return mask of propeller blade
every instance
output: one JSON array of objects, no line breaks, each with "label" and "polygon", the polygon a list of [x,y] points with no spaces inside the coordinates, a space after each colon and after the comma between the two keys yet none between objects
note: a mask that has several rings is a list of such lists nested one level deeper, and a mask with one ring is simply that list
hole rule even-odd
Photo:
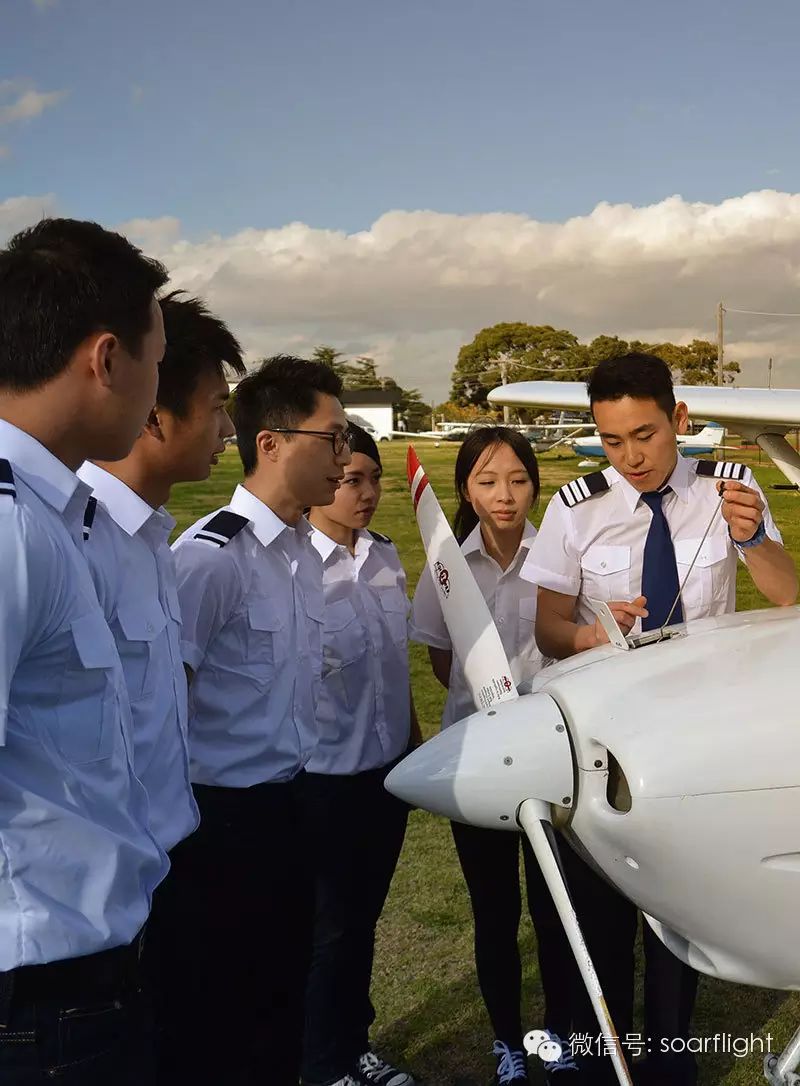
[{"label": "propeller blade", "polygon": [[551,894],[594,1009],[601,1032],[609,1042],[609,1052],[620,1086],[633,1086],[633,1082],[587,946],[584,939],[562,870],[555,833],[549,819],[549,807],[539,800],[528,799],[521,804],[516,818],[529,840]]},{"label": "propeller blade", "polygon": [[507,657],[492,617],[412,445],[409,445],[407,457],[407,470],[412,499],[429,569],[432,576],[454,651],[462,665],[476,708],[485,709],[499,702],[513,700],[518,696]]}]

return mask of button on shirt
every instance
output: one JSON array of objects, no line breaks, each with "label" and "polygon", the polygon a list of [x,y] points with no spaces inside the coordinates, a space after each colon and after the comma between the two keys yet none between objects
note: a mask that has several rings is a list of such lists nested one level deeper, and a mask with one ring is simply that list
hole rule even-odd
[{"label": "button on shirt", "polygon": [[183,622],[182,657],[195,673],[189,691],[189,740],[191,779],[197,783],[243,788],[262,782],[289,781],[304,767],[317,744],[315,709],[321,676],[323,603],[321,558],[310,542],[311,527],[304,518],[291,528],[243,486],[238,486],[227,509],[248,519],[249,524],[222,547],[193,537],[219,510],[190,527],[174,544],[178,589]]},{"label": "button on shirt", "polygon": [[408,744],[410,728],[410,702],[407,633],[408,605],[405,574],[393,543],[377,540],[367,531],[357,532],[354,554],[315,528],[310,539],[322,558],[325,607],[322,686],[317,711],[320,742],[305,768],[311,772],[327,774],[353,774],[385,766],[404,752]]},{"label": "button on shirt", "polygon": [[[513,679],[517,685],[534,676],[545,663],[535,641],[534,631],[536,610],[537,584],[531,573],[528,562],[530,549],[536,536],[536,529],[526,521],[522,539],[515,558],[505,572],[486,550],[478,524],[462,544],[461,549],[492,614],[502,643],[508,657]],[[413,601],[411,637],[415,640],[439,649],[451,650],[451,644],[431,576],[426,565],[420,578]],[[443,728],[476,711],[460,662],[454,655],[447,698],[442,721]]]},{"label": "button on shirt", "polygon": [[169,850],[198,826],[199,816],[189,781],[187,733],[187,689],[180,644],[180,615],[173,556],[167,541],[176,521],[163,509],[154,510],[122,481],[89,461],[80,468],[79,477],[90,487],[99,502],[85,549],[98,596],[118,648],[130,698],[133,724],[135,770],[149,797],[151,827],[161,846]]},{"label": "button on shirt", "polygon": [[[653,514],[636,489],[611,466],[602,471],[611,488],[568,508],[557,493],[550,501],[530,556],[532,575],[542,587],[577,598],[577,622],[592,623],[596,619],[586,597],[602,600],[630,600],[641,594],[644,547]],[[716,477],[697,475],[697,461],[680,456],[667,482],[672,492],[664,496],[662,507],[672,537],[680,585],[684,580],[696,553],[700,550],[681,595],[685,621],[735,611],[737,552],[720,509],[716,513],[711,527],[701,547],[701,540],[719,503]],[[780,543],[782,538],[765,503],[763,518],[768,537]],[[748,467],[741,481],[765,498]],[[637,620],[632,632],[641,632],[641,620]]]},{"label": "button on shirt", "polygon": [[17,496],[0,495],[0,799],[0,970],[82,956],[130,942],[146,921],[153,889],[168,870],[168,860],[149,832],[147,796],[133,772],[129,706],[118,653],[101,609],[83,552],[83,518],[90,491],[67,467],[29,435],[0,420],[0,456],[11,463]]}]

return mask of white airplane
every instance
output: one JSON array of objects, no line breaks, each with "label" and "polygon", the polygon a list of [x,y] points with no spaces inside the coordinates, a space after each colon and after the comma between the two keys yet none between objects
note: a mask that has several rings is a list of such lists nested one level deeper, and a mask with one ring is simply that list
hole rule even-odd
[{"label": "white airplane", "polygon": [[[770,609],[706,619],[626,638],[600,607],[612,643],[546,667],[523,692],[517,692],[495,625],[412,448],[409,452],[409,481],[426,553],[453,644],[471,688],[477,712],[426,742],[391,772],[386,787],[412,804],[452,819],[495,829],[523,830],[529,838],[554,899],[623,1086],[632,1081],[560,869],[556,828],[614,885],[640,907],[657,935],[676,955],[700,971],[721,979],[779,989],[800,990],[800,944],[796,906],[800,895],[800,733],[794,709],[800,700],[800,608]],[[792,482],[800,482],[800,461],[784,434],[800,425],[800,391],[680,388],[675,392],[694,412],[732,424],[770,453]],[[494,401],[585,408],[585,386],[574,387],[575,402],[565,402],[563,384],[547,398],[551,383],[528,383],[492,392]],[[800,1027],[781,1054],[766,1056],[763,1073],[772,1086],[800,1086]]]}]

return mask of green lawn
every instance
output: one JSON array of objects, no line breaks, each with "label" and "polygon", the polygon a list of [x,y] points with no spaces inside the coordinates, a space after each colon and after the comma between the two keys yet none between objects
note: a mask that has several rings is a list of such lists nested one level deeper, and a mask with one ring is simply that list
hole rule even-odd
[{"label": "green lawn", "polygon": [[[415,1072],[428,1086],[476,1086],[487,1081],[493,1069],[490,1028],[484,1014],[474,974],[469,906],[446,822],[418,810],[412,814],[403,854],[380,926],[373,991],[378,1016],[374,1038],[378,1047]],[[703,978],[695,1023],[695,1035],[709,1037],[721,1032],[739,1038],[772,1033],[774,1049],[782,1047],[800,1021],[800,997],[713,982]],[[381,445],[385,473],[382,505],[372,527],[389,535],[397,545],[413,590],[424,560],[405,480],[405,442]],[[175,487],[170,507],[180,531],[205,512],[226,503],[241,474],[236,449],[227,451],[209,483]],[[798,494],[768,489],[785,478],[750,451],[741,457],[753,466],[790,551],[800,557],[800,519],[797,515]],[[411,661],[414,696],[425,735],[436,732],[444,698],[430,674],[425,649],[412,645]],[[708,1055],[700,1056],[701,1086],[719,1082],[731,1086],[762,1081],[760,1056]],[[452,476],[457,446],[446,442],[440,448],[422,440],[416,446],[437,494],[449,515],[454,509]],[[521,937],[525,967],[523,1022],[526,1028],[540,1027],[542,1020],[532,928],[525,917]],[[554,451],[540,458],[543,493],[532,518],[537,525],[552,492],[578,473],[576,457]],[[742,569],[739,576],[739,605],[742,609],[766,606]]]}]

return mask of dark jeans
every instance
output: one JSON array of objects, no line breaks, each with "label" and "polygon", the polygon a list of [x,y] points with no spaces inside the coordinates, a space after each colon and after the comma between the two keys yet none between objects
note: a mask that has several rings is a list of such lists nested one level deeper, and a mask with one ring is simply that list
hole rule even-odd
[{"label": "dark jeans", "polygon": [[194,786],[202,821],[197,831],[173,850],[171,872],[155,897],[142,960],[153,990],[157,1019],[158,1082],[164,1086],[265,1086],[297,1086],[302,1043],[303,997],[309,959],[313,901],[306,836],[300,799],[305,773],[290,782],[237,789]]},{"label": "dark jeans", "polygon": [[46,965],[25,967],[0,976],[5,1008],[0,1013],[0,1082],[5,1086],[37,1086],[50,1081],[73,1086],[151,1086],[155,1083],[151,1010],[139,980],[138,945]]},{"label": "dark jeans", "polygon": [[314,839],[313,861],[316,903],[312,962],[307,985],[303,1080],[313,1083],[329,1083],[343,1077],[369,1047],[369,1028],[375,1017],[370,994],[376,925],[384,905],[404,839],[409,807],[385,790],[383,782],[392,765],[379,769],[348,776],[307,774],[304,795],[309,827]]},{"label": "dark jeans", "polygon": [[[633,1029],[633,1005],[636,937],[638,925],[638,909],[579,857],[566,843],[562,842],[561,852],[574,905],[619,1037],[623,1040]],[[662,1042],[688,1038],[697,988],[697,974],[673,955],[657,938],[648,924],[643,921],[643,941],[645,956],[645,1018],[643,1038],[650,1051],[641,1078],[649,1086],[692,1086],[698,1076],[694,1054],[686,1052],[669,1054],[662,1053]],[[579,980],[575,998],[576,1015],[575,1031],[597,1038],[600,1029],[583,985]],[[609,1058],[583,1060],[585,1075],[593,1081],[617,1084]],[[629,1065],[634,1051],[622,1048]]]},{"label": "dark jeans", "polygon": [[[519,833],[484,829],[452,822],[452,832],[471,900],[475,929],[475,958],[478,981],[496,1038],[516,1049],[521,1049],[523,1033],[543,1025],[564,1039],[570,1037],[572,1022],[572,997],[578,976],[577,966],[547,886],[527,839]],[[526,1021],[524,1030],[521,1021],[521,964],[518,943],[518,931],[521,914],[521,896],[519,872],[519,842],[522,841],[528,907],[537,937],[539,966],[545,1004],[544,1023]]]}]

